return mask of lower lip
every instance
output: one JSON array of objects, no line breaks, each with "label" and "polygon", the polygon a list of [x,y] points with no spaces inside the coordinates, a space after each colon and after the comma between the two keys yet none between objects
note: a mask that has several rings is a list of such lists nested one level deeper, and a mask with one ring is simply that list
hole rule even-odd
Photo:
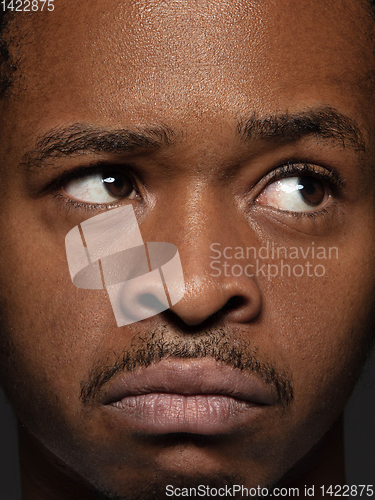
[{"label": "lower lip", "polygon": [[249,422],[249,418],[255,415],[261,406],[223,395],[208,395],[204,394],[192,395],[186,395],[166,393],[150,393],[126,397],[120,401],[105,407],[111,411],[116,411],[118,416],[134,429],[142,432],[162,434],[171,433],[190,433],[206,435],[227,433]]}]

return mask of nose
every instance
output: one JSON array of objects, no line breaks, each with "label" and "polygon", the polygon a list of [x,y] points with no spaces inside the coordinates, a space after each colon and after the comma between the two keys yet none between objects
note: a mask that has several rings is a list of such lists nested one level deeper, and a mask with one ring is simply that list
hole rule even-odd
[{"label": "nose", "polygon": [[[210,208],[204,202],[193,204],[185,203],[175,210],[170,210],[168,216],[170,232],[162,236],[165,241],[173,242],[178,248],[182,265],[185,287],[183,298],[170,307],[170,311],[187,325],[195,326],[214,318],[233,323],[248,323],[258,317],[262,308],[262,300],[261,291],[252,273],[244,273],[248,261],[241,259],[234,259],[234,248],[239,247],[245,248],[255,236],[247,222],[236,210],[226,210],[225,205],[215,202]],[[232,248],[231,256],[224,252],[225,248]]]},{"label": "nose", "polygon": [[176,304],[169,309],[176,315],[186,324],[192,326],[198,325],[210,319],[216,317],[234,323],[247,323],[253,320],[260,314],[261,308],[261,295],[258,286],[251,278],[246,279],[240,279],[236,277],[225,276],[224,278],[207,276],[207,270],[205,267],[200,273],[196,265],[195,272],[190,274],[186,263],[184,268],[185,282],[185,293],[182,299]]}]

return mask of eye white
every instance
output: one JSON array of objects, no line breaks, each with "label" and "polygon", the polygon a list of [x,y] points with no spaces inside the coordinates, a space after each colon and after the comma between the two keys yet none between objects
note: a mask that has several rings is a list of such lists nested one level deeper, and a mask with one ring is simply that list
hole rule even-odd
[{"label": "eye white", "polygon": [[[104,176],[98,172],[94,174],[85,176],[81,178],[70,180],[64,187],[65,192],[71,197],[82,202],[93,203],[112,203],[117,200],[119,200],[119,197],[113,196],[108,192],[108,187],[116,180],[112,175]],[[125,197],[130,199],[134,196],[134,192]]]},{"label": "eye white", "polygon": [[268,185],[258,197],[257,201],[261,204],[271,206],[281,210],[295,212],[311,212],[317,209],[322,203],[315,204],[313,205],[304,200],[302,193],[305,188],[300,177],[288,177],[274,182]]}]

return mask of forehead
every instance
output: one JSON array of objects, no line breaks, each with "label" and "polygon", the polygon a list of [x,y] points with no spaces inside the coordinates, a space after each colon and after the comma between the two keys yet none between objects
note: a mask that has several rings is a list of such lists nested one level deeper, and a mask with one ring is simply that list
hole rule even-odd
[{"label": "forehead", "polygon": [[[202,116],[237,116],[245,110],[261,114],[325,104],[335,105],[338,99],[351,115],[366,112],[370,89],[370,74],[373,66],[372,45],[368,37],[371,21],[366,9],[359,0],[332,1],[270,0],[147,1],[107,2],[96,0],[84,3],[67,0],[63,6],[57,4],[54,12],[45,12],[22,20],[21,31],[26,33],[21,42],[22,64],[21,90],[12,116],[19,124],[26,120],[29,128],[40,125],[41,120],[47,126],[56,126],[56,120],[81,121],[100,124],[123,125],[125,116],[128,124],[187,121],[191,118],[202,120]],[[29,111],[25,119],[25,105]]]}]

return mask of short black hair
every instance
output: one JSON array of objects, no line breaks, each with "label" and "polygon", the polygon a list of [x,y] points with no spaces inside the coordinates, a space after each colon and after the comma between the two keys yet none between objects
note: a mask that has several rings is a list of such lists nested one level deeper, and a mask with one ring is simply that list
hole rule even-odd
[{"label": "short black hair", "polygon": [[0,10],[0,99],[11,86],[13,81],[13,76],[16,70],[16,65],[11,56],[9,49],[11,41],[11,38],[4,36],[7,26],[10,21],[11,15],[11,11],[4,12],[3,10]]}]

